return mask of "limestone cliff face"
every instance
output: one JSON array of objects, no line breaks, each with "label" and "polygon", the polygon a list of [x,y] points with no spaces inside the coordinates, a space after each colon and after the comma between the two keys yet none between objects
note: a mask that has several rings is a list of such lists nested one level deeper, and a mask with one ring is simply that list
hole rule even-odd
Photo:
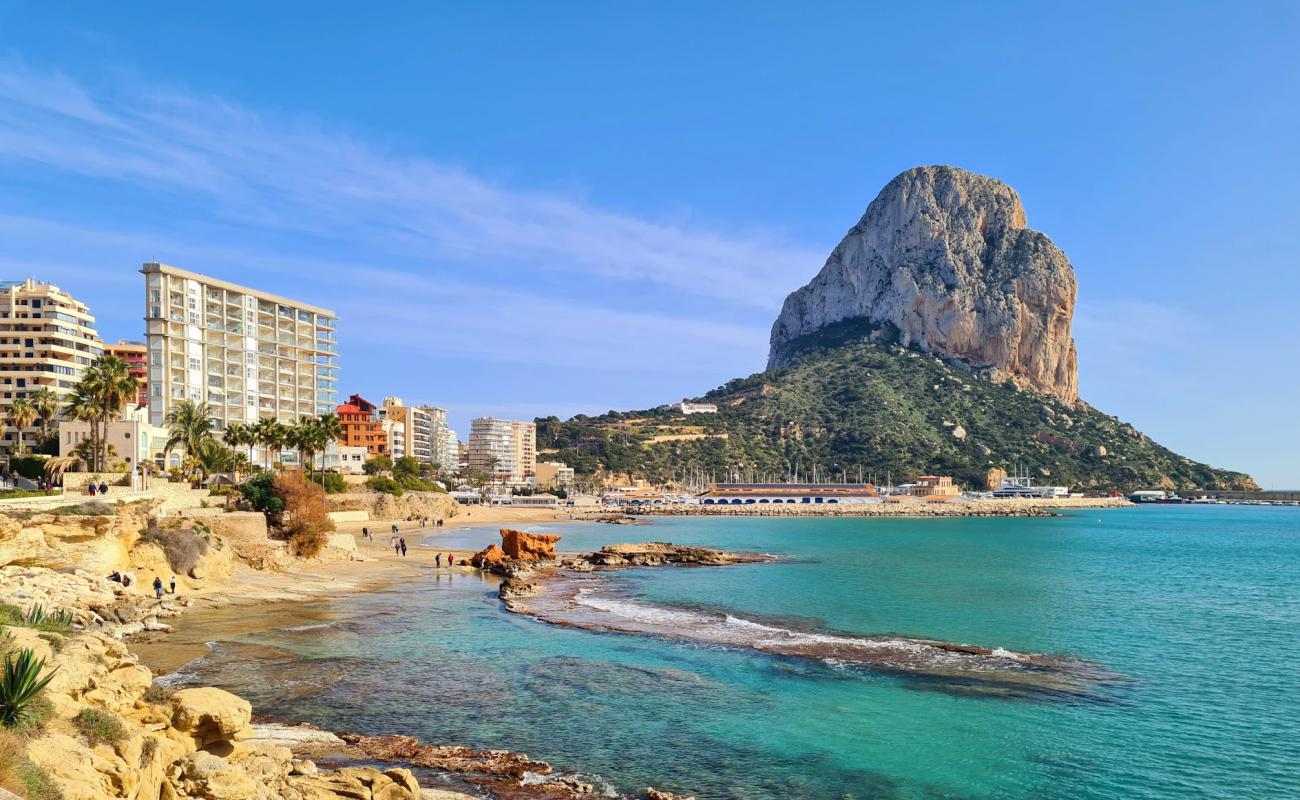
[{"label": "limestone cliff face", "polygon": [[1025,211],[1015,191],[999,181],[949,166],[908,169],[887,185],[828,258],[820,273],[807,285],[789,295],[772,329],[769,369],[786,365],[798,350],[790,346],[796,340],[842,321],[860,319],[896,334],[902,344],[964,362],[1071,404],[1077,400],[1077,356],[1070,330],[1077,289],[1073,270],[1065,254],[1045,235],[1027,228]]}]

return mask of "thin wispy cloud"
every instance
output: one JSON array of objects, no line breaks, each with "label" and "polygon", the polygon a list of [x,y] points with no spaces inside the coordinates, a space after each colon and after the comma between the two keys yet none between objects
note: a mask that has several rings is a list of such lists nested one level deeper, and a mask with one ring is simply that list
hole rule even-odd
[{"label": "thin wispy cloud", "polygon": [[607,210],[561,195],[501,186],[453,166],[417,156],[397,155],[322,126],[292,119],[272,119],[219,99],[159,90],[94,94],[66,76],[39,74],[12,64],[0,67],[0,158],[42,165],[55,170],[177,194],[204,203],[213,215],[232,223],[347,242],[376,251],[450,265],[495,262],[551,273],[587,276],[614,283],[651,284],[733,305],[767,309],[777,307],[794,274],[810,273],[821,260],[813,250],[759,234],[735,235],[665,223]]}]

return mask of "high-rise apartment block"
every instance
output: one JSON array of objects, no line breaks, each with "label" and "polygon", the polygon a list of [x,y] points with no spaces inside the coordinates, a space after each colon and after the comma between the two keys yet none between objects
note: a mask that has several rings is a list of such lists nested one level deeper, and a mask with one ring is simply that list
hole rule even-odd
[{"label": "high-rise apartment block", "polygon": [[536,425],[532,423],[486,417],[472,420],[469,440],[468,465],[471,470],[487,472],[495,481],[513,485],[534,484],[536,461]]},{"label": "high-rise apartment block", "polygon": [[[37,390],[47,388],[63,399],[82,377],[86,369],[103,355],[103,345],[95,328],[95,320],[86,305],[52,284],[28,280],[0,282],[0,415],[5,415],[15,399],[30,397]],[[6,449],[16,442],[17,432],[8,430],[3,439]]]},{"label": "high-rise apartment block", "polygon": [[232,421],[252,423],[265,416],[289,423],[305,416],[334,412],[337,402],[338,353],[336,335],[337,315],[332,311],[151,261],[140,269],[145,276],[150,420],[158,426],[172,406],[183,400],[208,403],[219,428]]}]

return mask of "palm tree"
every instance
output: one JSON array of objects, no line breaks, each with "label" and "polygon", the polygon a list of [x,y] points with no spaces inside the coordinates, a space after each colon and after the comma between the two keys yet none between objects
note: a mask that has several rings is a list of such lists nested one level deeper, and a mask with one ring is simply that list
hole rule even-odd
[{"label": "palm tree", "polygon": [[341,422],[335,414],[327,413],[319,416],[316,423],[322,435],[321,454],[322,458],[321,469],[325,470],[325,452],[328,447],[329,443],[338,441],[344,432]]},{"label": "palm tree", "polygon": [[264,447],[264,464],[266,469],[270,470],[272,461],[270,455],[273,450],[278,455],[280,449],[285,443],[285,427],[272,417],[264,417],[252,426],[256,442]]},{"label": "palm tree", "polygon": [[210,408],[207,403],[198,403],[186,400],[175,404],[167,413],[163,421],[169,430],[169,438],[165,445],[165,450],[170,451],[178,446],[184,451],[187,461],[196,455],[205,440],[212,439],[213,421]]},{"label": "palm tree", "polygon": [[17,428],[17,441],[15,449],[20,454],[26,452],[26,446],[24,438],[25,429],[31,426],[39,414],[27,398],[19,398],[14,400],[8,411],[8,421]]},{"label": "palm tree", "polygon": [[231,471],[234,463],[234,454],[230,449],[214,438],[209,436],[200,440],[192,454],[194,464],[203,479],[215,473]]},{"label": "palm tree", "polygon": [[65,472],[85,466],[85,460],[77,455],[51,457],[44,465],[44,470],[47,480],[52,484],[60,482]]},{"label": "palm tree", "polygon": [[253,448],[257,441],[254,427],[240,422],[229,422],[227,426],[223,437],[226,444],[232,447],[240,447],[245,446],[249,448],[246,461],[251,464]]},{"label": "palm tree", "polygon": [[303,469],[308,469],[315,454],[323,449],[324,436],[317,419],[310,417],[302,417],[289,430],[286,443],[295,448],[299,454]]},{"label": "palm tree", "polygon": [[64,412],[68,419],[87,423],[90,430],[90,438],[78,444],[86,444],[89,451],[88,468],[91,472],[100,472],[100,463],[98,443],[98,434],[99,408],[93,396],[93,387],[88,376],[75,386],[65,405]]},{"label": "palm tree", "polygon": [[49,437],[49,428],[58,412],[60,403],[58,395],[49,387],[43,386],[31,394],[30,399],[32,405],[39,415],[42,434],[42,442]]},{"label": "palm tree", "polygon": [[[103,427],[103,434],[99,438],[101,451],[105,448],[107,441],[107,427],[110,422],[119,418],[127,404],[138,395],[139,384],[138,379],[130,375],[127,365],[122,359],[110,355],[99,359],[87,373],[83,381],[89,379],[93,388],[93,395],[99,408],[99,422]],[[101,469],[106,458],[101,458]]]}]

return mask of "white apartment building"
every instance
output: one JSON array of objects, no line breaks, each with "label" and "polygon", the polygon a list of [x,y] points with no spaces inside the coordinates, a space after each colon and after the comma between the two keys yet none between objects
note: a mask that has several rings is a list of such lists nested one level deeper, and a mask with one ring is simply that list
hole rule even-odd
[{"label": "white apartment building", "polygon": [[156,262],[148,262],[140,269],[145,277],[150,422],[160,426],[169,409],[181,399],[208,403],[220,429],[233,420],[250,424],[265,416],[289,423],[301,417],[334,412],[337,402],[338,353],[336,336],[337,314],[324,309]]},{"label": "white apartment building", "polygon": [[409,454],[406,448],[407,437],[405,425],[399,421],[390,418],[381,420],[382,429],[385,434],[389,456],[393,461],[404,457]]},{"label": "white apartment building", "polygon": [[536,427],[534,423],[485,417],[472,420],[468,448],[468,469],[487,472],[495,481],[512,485],[533,485],[536,477]]},{"label": "white apartment building", "polygon": [[[95,320],[85,305],[53,284],[38,282],[30,278],[23,281],[0,282],[0,417],[6,415],[14,400],[28,397],[40,388],[49,388],[62,400],[82,377],[86,369],[103,355],[104,346],[95,328]],[[16,443],[17,432],[11,429],[2,435],[5,450]]]},{"label": "white apartment building", "polygon": [[683,400],[678,405],[678,409],[682,414],[687,415],[701,413],[717,413],[717,404],[690,402]]},{"label": "white apartment building", "polygon": [[438,445],[435,454],[435,460],[445,472],[452,474],[458,474],[461,468],[460,459],[460,452],[461,446],[455,431],[444,425],[440,433]]},{"label": "white apartment building", "polygon": [[419,407],[407,406],[400,397],[385,397],[382,405],[377,412],[380,419],[400,423],[403,427],[403,441],[398,445],[390,442],[390,450],[397,459],[397,450],[401,449],[404,455],[413,456],[420,464],[427,464],[434,460],[435,419],[430,413],[429,407]]}]

